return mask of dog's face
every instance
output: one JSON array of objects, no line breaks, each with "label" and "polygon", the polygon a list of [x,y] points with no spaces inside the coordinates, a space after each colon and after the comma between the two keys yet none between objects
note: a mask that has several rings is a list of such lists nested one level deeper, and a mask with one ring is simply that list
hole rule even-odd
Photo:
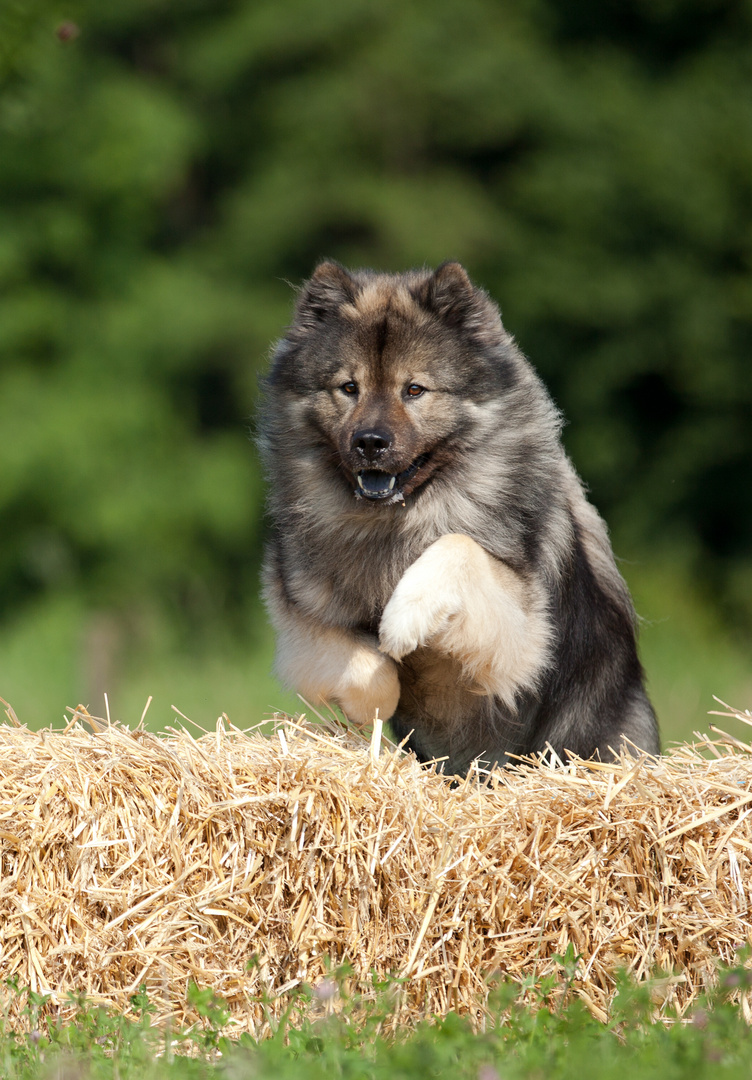
[{"label": "dog's face", "polygon": [[269,386],[285,397],[289,421],[295,424],[297,446],[304,428],[307,443],[326,457],[339,484],[347,485],[356,498],[383,505],[403,502],[457,456],[457,449],[477,428],[478,405],[497,398],[501,386],[513,379],[513,362],[500,362],[498,346],[505,338],[497,309],[480,290],[474,289],[461,266],[451,262],[430,273],[393,276],[349,273],[334,263],[323,263],[302,290],[291,329],[276,355]]}]

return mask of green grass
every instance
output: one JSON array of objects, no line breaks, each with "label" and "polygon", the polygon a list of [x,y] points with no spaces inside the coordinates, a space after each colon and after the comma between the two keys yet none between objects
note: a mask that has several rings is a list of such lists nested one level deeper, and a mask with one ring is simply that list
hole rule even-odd
[{"label": "green grass", "polygon": [[[537,983],[517,984],[502,982],[491,996],[493,1012],[482,1033],[474,1034],[467,1019],[452,1013],[396,1035],[384,1035],[396,986],[385,987],[370,1004],[346,997],[346,979],[334,977],[324,995],[305,988],[298,993],[272,1036],[258,1044],[247,1035],[229,1038],[225,1005],[208,989],[191,988],[189,996],[201,1020],[191,1031],[163,1031],[152,1023],[152,1011],[145,993],[134,994],[130,1016],[121,1016],[78,1000],[71,1021],[40,1020],[41,997],[10,983],[7,992],[26,997],[24,1030],[16,1033],[0,1028],[0,1074],[4,1080],[107,1078],[122,1080],[207,1077],[219,1080],[333,1080],[337,1077],[368,1080],[430,1077],[475,1080],[616,1080],[634,1076],[646,1080],[710,1080],[752,1077],[752,1033],[732,995],[750,990],[752,972],[742,964],[721,973],[719,988],[697,1005],[687,1022],[651,1023],[651,987],[622,980],[608,1025],[595,1020],[569,989],[577,957],[559,957],[562,973]],[[331,994],[337,998],[339,1009],[325,1016]]]},{"label": "green grass", "polygon": [[115,635],[110,658],[92,657],[92,637],[96,632],[98,616],[86,611],[75,596],[62,596],[30,610],[0,633],[0,696],[12,704],[21,722],[33,729],[63,724],[66,708],[82,703],[95,715],[105,715],[103,691],[107,691],[111,718],[135,727],[149,698],[153,698],[146,717],[146,727],[157,732],[178,721],[172,705],[203,727],[212,727],[224,711],[237,726],[245,728],[259,723],[277,711],[301,711],[300,699],[280,686],[271,673],[274,646],[273,635],[260,608],[251,621],[255,632],[240,641],[220,632],[191,649],[179,647],[161,625],[128,642],[130,627],[123,626],[120,643]]},{"label": "green grass", "polygon": [[659,719],[664,747],[675,741],[689,740],[695,730],[707,731],[710,721],[748,742],[752,731],[737,721],[708,716],[709,711],[720,708],[713,699],[714,694],[738,709],[752,709],[752,642],[727,626],[709,601],[686,576],[665,565],[621,566],[631,590],[640,619],[640,648],[648,682],[648,689]]}]

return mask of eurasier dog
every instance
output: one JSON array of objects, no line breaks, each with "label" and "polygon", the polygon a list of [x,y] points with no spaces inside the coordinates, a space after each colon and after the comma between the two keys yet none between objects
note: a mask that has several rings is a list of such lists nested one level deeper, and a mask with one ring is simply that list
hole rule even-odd
[{"label": "eurasier dog", "polygon": [[536,374],[503,327],[497,307],[457,263],[395,276],[365,271],[351,272],[325,261],[300,291],[292,325],[275,351],[262,411],[260,442],[269,476],[273,534],[264,566],[265,599],[278,636],[277,673],[309,702],[335,702],[353,723],[367,724],[378,714],[422,761],[440,759],[445,773],[464,774],[476,758],[485,769],[514,755],[547,750],[608,759],[622,748],[659,752],[658,732],[636,651],[635,617],[628,590],[615,565],[607,533],[560,443],[560,416]]}]

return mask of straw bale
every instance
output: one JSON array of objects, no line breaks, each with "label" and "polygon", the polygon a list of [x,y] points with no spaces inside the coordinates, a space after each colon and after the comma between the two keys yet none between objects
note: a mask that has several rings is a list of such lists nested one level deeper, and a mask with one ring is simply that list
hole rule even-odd
[{"label": "straw bale", "polygon": [[[46,1010],[65,1015],[71,992],[122,1010],[143,984],[161,1019],[185,1026],[198,1020],[186,1000],[189,982],[211,987],[228,1002],[234,1027],[263,1037],[293,987],[323,983],[330,965],[350,961],[354,989],[366,992],[374,976],[403,978],[393,1022],[402,1024],[455,1007],[483,1025],[489,988],[502,975],[518,980],[559,970],[553,958],[571,943],[581,958],[572,987],[596,1017],[607,1018],[619,968],[641,979],[660,970],[667,973],[656,1015],[687,1008],[751,935],[752,753],[749,746],[729,738],[682,746],[661,759],[626,759],[616,764],[523,765],[480,784],[474,775],[455,786],[373,735],[372,743],[348,731],[284,719],[271,737],[238,731],[221,718],[214,732],[195,738],[185,729],[162,736],[94,723],[94,734],[83,728],[81,709],[65,730],[32,732],[21,726],[0,725],[0,981],[13,978],[50,998]],[[18,999],[8,992],[1,1004],[10,1023],[24,1023]]]}]

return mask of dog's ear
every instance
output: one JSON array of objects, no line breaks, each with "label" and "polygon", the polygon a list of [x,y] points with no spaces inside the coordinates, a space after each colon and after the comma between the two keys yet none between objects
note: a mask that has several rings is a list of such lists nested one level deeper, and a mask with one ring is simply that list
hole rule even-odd
[{"label": "dog's ear", "polygon": [[452,325],[460,326],[476,311],[475,290],[464,268],[458,262],[446,261],[441,266],[414,290],[415,299],[424,307]]},{"label": "dog's ear", "polygon": [[480,339],[495,341],[503,331],[498,309],[483,290],[474,286],[463,266],[456,261],[447,261],[438,267],[436,271],[413,290],[413,295],[420,305],[437,316],[448,325],[465,329]]},{"label": "dog's ear", "polygon": [[333,261],[325,261],[318,265],[312,276],[302,287],[296,306],[296,323],[311,327],[321,323],[331,314],[335,313],[342,305],[353,300],[357,291],[357,285],[345,268]]}]

